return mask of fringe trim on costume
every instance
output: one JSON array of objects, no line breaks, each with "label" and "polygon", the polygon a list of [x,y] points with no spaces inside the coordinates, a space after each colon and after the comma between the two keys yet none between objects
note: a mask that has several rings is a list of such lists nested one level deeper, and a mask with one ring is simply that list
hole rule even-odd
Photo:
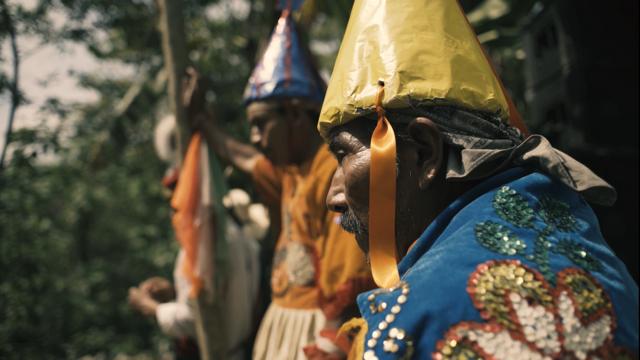
[{"label": "fringe trim on costume", "polygon": [[253,357],[254,360],[288,359],[295,360],[307,360],[302,349],[306,346],[314,343],[320,332],[325,326],[326,320],[323,312],[319,309],[313,309],[309,310],[301,309],[290,309],[282,307],[272,303],[269,307],[263,319],[255,341]]}]

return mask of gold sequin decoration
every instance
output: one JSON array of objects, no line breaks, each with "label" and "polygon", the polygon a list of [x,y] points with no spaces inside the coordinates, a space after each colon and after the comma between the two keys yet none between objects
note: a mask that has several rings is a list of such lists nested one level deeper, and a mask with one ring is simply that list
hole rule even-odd
[{"label": "gold sequin decoration", "polygon": [[558,287],[566,286],[572,293],[576,306],[580,312],[584,320],[597,312],[608,311],[611,309],[611,304],[603,290],[596,282],[593,278],[582,272],[566,271],[560,275]]},{"label": "gold sequin decoration", "polygon": [[481,316],[485,319],[493,318],[505,327],[513,329],[514,325],[509,313],[509,307],[505,295],[514,292],[518,294],[523,298],[549,309],[553,304],[553,299],[544,279],[539,275],[525,268],[516,260],[500,262],[490,262],[480,265],[477,271],[470,278],[467,289],[473,300],[475,305],[481,312]]},{"label": "gold sequin decoration", "polygon": [[631,358],[628,351],[617,346],[613,342],[616,320],[611,301],[604,289],[591,275],[579,268],[568,268],[556,274],[558,284],[555,289],[550,286],[541,273],[522,264],[516,260],[487,261],[480,265],[470,277],[467,289],[481,315],[488,322],[484,323],[462,321],[450,328],[443,339],[437,342],[432,358],[437,360],[452,359],[513,359],[517,358],[538,359],[624,359]]},{"label": "gold sequin decoration", "polygon": [[385,302],[383,302],[378,305],[377,312],[383,312],[387,307],[387,303]]}]

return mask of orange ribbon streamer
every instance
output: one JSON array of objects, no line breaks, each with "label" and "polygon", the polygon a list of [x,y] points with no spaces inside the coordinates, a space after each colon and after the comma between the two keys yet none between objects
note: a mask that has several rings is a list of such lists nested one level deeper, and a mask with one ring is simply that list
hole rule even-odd
[{"label": "orange ribbon streamer", "polygon": [[196,297],[202,287],[202,281],[195,271],[198,254],[198,242],[199,232],[195,222],[198,215],[198,208],[200,197],[200,156],[201,136],[199,133],[195,133],[192,138],[189,145],[178,180],[176,188],[171,200],[171,205],[175,211],[172,217],[172,221],[176,236],[178,241],[185,252],[185,259],[182,271],[189,280],[191,284],[191,290],[190,297]]},{"label": "orange ribbon streamer", "polygon": [[397,285],[400,281],[397,265],[396,243],[395,235],[396,165],[396,148],[395,135],[392,127],[386,117],[381,104],[384,93],[384,82],[379,81],[380,88],[376,98],[376,110],[378,114],[378,121],[372,136],[370,149],[371,153],[369,203],[369,252],[373,278],[378,286],[388,288]]}]

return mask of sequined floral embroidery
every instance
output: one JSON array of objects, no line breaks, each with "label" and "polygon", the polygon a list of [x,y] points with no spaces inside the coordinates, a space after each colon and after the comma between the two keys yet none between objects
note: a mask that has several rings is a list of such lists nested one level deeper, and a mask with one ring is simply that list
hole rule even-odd
[{"label": "sequined floral embroidery", "polygon": [[497,191],[493,201],[493,206],[499,216],[510,223],[517,226],[527,228],[533,227],[534,213],[533,209],[529,205],[526,199],[513,189],[507,186],[503,186]]},{"label": "sequined floral embroidery", "polygon": [[603,359],[608,358],[631,359],[630,355],[612,342],[616,321],[610,299],[598,282],[584,270],[576,268],[566,269],[557,274],[557,286],[553,289],[541,273],[522,264],[517,260],[489,261],[479,265],[469,278],[467,290],[476,308],[486,323],[462,322],[452,327],[437,345],[433,359],[562,359],[566,358],[587,359]]},{"label": "sequined floral embroidery", "polygon": [[542,218],[549,225],[551,225],[561,232],[570,232],[578,229],[576,218],[571,214],[569,205],[565,203],[546,196],[540,200],[541,209],[539,213]]},{"label": "sequined floral embroidery", "polygon": [[[538,212],[530,205],[526,198],[508,186],[503,186],[496,192],[492,204],[494,209],[499,217],[514,226],[535,231],[536,237],[532,251],[528,252],[526,243],[515,235],[507,226],[491,221],[485,221],[477,224],[475,228],[476,239],[483,246],[494,252],[509,256],[520,255],[537,264],[541,272],[549,282],[555,283],[555,277],[549,265],[549,252],[565,256],[576,265],[588,271],[600,271],[602,267],[599,261],[589,254],[587,250],[568,238],[562,233],[570,233],[578,230],[578,222],[571,212],[568,204],[550,197],[544,197],[539,201]],[[543,228],[537,227],[534,220],[538,220],[544,224]]]},{"label": "sequined floral embroidery", "polygon": [[476,237],[481,244],[493,251],[505,255],[525,255],[526,243],[513,234],[507,227],[491,221],[487,221],[476,224]]},{"label": "sequined floral embroidery", "polygon": [[586,249],[575,241],[568,239],[560,239],[556,245],[551,250],[556,253],[564,255],[577,265],[584,269],[596,271],[602,271],[602,265],[599,261],[589,254]]}]

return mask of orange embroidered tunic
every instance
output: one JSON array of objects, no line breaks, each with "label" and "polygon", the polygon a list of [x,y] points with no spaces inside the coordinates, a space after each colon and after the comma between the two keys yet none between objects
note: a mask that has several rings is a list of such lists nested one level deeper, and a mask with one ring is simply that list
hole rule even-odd
[{"label": "orange embroidered tunic", "polygon": [[369,269],[362,252],[358,247],[353,236],[341,229],[339,214],[329,211],[324,202],[337,164],[326,145],[322,145],[312,160],[300,166],[275,167],[264,157],[259,160],[253,175],[254,183],[263,199],[270,207],[279,207],[281,215],[281,230],[275,249],[271,280],[272,301],[283,308],[300,309],[321,309],[328,320],[337,319],[348,306],[355,304],[355,296],[360,292],[372,286]]}]

